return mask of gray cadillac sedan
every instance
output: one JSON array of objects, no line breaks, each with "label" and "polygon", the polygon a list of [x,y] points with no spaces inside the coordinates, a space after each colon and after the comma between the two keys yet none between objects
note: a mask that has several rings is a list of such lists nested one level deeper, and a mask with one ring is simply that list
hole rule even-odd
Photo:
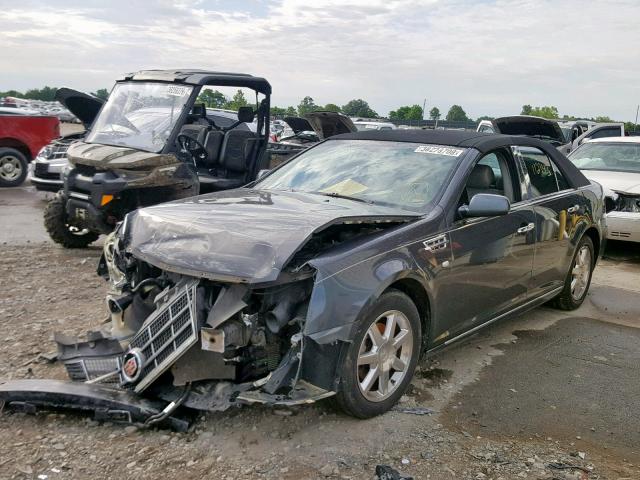
[{"label": "gray cadillac sedan", "polygon": [[[110,282],[112,293],[107,299],[111,320],[106,331],[94,332],[89,342],[58,336],[61,357],[73,381],[90,382],[86,395],[101,389],[123,390],[198,409],[219,410],[241,403],[296,404],[334,396],[347,413],[364,419],[384,412],[393,406],[408,387],[420,355],[448,345],[496,321],[552,301],[559,309],[577,309],[585,298],[605,234],[603,193],[550,144],[532,138],[458,131],[394,130],[386,132],[360,132],[335,136],[307,150],[249,186],[149,207],[130,213],[106,243],[100,271]],[[11,398],[11,382],[5,383],[0,397]]]}]

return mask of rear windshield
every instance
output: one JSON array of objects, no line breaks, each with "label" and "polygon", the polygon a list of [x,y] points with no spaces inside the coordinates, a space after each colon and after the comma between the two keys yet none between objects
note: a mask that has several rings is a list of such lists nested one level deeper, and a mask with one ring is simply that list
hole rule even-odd
[{"label": "rear windshield", "polygon": [[398,207],[415,212],[422,212],[427,204],[433,203],[451,173],[456,168],[466,149],[455,147],[414,143],[365,140],[330,140],[304,152],[257,184],[257,188],[346,196],[376,204]]},{"label": "rear windshield", "polygon": [[581,170],[594,170],[615,171],[640,173],[640,143],[599,143],[585,143],[569,155],[569,159]]}]

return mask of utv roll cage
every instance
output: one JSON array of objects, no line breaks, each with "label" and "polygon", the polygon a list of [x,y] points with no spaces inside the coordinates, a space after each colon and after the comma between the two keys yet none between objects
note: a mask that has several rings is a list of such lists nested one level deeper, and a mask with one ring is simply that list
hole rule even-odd
[{"label": "utv roll cage", "polygon": [[[242,73],[220,72],[192,69],[183,70],[145,70],[127,74],[115,82],[160,82],[173,84],[194,86],[183,113],[176,123],[183,126],[172,131],[161,153],[173,153],[179,136],[184,135],[192,138],[205,149],[203,160],[197,166],[200,185],[208,190],[220,190],[239,187],[255,179],[260,170],[268,168],[269,159],[266,154],[270,130],[270,96],[272,92],[271,86],[266,79]],[[209,86],[247,88],[254,91],[256,109],[249,112],[247,106],[238,110],[239,123],[252,123],[257,116],[256,132],[239,129],[212,129],[211,122],[207,120],[207,109],[195,103],[203,87]],[[264,98],[258,102],[258,94],[262,94]]]}]

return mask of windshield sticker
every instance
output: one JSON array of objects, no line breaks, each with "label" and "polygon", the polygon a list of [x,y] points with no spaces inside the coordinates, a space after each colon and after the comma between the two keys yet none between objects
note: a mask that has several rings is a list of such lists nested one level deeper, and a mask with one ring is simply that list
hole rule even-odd
[{"label": "windshield sticker", "polygon": [[430,154],[450,156],[457,157],[461,155],[464,150],[456,148],[442,146],[426,145],[419,145],[415,150],[416,153],[425,153]]},{"label": "windshield sticker", "polygon": [[366,191],[368,187],[357,182],[351,179],[347,179],[342,181],[324,189],[320,190],[320,192],[327,193],[335,193],[343,195],[352,195]]},{"label": "windshield sticker", "polygon": [[184,95],[188,94],[189,90],[187,87],[171,85],[167,87],[167,94],[171,96],[184,96]]}]

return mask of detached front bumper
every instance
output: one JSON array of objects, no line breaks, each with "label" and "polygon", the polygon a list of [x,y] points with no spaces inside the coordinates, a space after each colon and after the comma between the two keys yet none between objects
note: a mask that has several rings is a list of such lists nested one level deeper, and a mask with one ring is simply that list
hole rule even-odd
[{"label": "detached front bumper", "polygon": [[618,240],[634,242],[640,242],[640,213],[612,211],[607,214],[606,219],[608,231],[607,238],[613,240]]}]

